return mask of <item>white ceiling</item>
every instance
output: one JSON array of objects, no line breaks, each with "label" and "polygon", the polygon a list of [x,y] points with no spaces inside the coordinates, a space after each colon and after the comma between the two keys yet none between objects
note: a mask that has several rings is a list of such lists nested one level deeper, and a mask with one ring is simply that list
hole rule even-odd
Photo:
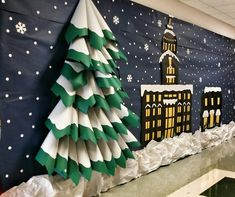
[{"label": "white ceiling", "polygon": [[203,12],[220,20],[235,27],[235,0],[178,0],[181,2],[186,4]]}]

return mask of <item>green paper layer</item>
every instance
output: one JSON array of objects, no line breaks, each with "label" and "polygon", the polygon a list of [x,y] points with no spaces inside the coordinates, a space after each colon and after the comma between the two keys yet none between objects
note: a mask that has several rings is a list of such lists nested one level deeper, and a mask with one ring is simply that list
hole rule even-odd
[{"label": "green paper layer", "polygon": [[94,161],[96,162],[92,161],[91,162],[92,169],[98,172],[103,173],[108,175],[112,175],[108,172],[110,171],[108,170],[104,161]]},{"label": "green paper layer", "polygon": [[54,171],[61,176],[66,179],[67,177],[67,170],[68,160],[64,158],[58,154],[57,154],[56,158],[55,167]]},{"label": "green paper layer", "polygon": [[64,105],[68,107],[69,106],[71,106],[75,100],[75,95],[72,96],[68,94],[64,88],[64,86],[63,88],[60,84],[56,83],[52,86],[51,90],[55,95],[60,97]]},{"label": "green paper layer", "polygon": [[91,178],[92,172],[92,168],[89,167],[89,168],[84,167],[82,164],[79,164],[79,170],[84,178],[88,180],[88,182]]},{"label": "green paper layer", "polygon": [[55,159],[52,158],[48,153],[44,152],[45,151],[41,148],[40,148],[35,158],[41,165],[46,167],[48,174],[51,175],[53,173],[55,164]]},{"label": "green paper layer", "polygon": [[107,48],[107,50],[112,58],[115,59],[121,59],[127,61],[127,57],[120,51],[117,52],[112,50],[109,48]]},{"label": "green paper layer", "polygon": [[80,62],[84,64],[87,68],[89,68],[91,64],[91,60],[90,56],[81,52],[79,52],[73,49],[69,49],[67,55],[66,59],[68,60]]},{"label": "green paper layer", "polygon": [[135,159],[135,158],[132,152],[129,148],[126,148],[123,150],[122,151],[126,158]]},{"label": "green paper layer", "polygon": [[121,154],[119,158],[115,158],[115,160],[116,164],[123,168],[126,168],[126,159],[123,153],[121,151]]},{"label": "green paper layer", "polygon": [[78,166],[76,162],[70,158],[69,157],[68,164],[68,168],[67,172],[69,178],[70,176],[70,179],[76,184],[74,185],[78,185],[79,181],[80,181],[81,173],[80,174]]},{"label": "green paper layer", "polygon": [[101,88],[106,88],[113,87],[117,89],[119,89],[121,87],[121,83],[119,79],[115,78],[111,77],[113,78],[106,78],[96,77],[96,81],[98,86]]},{"label": "green paper layer", "polygon": [[71,136],[74,141],[77,141],[78,139],[78,129],[76,124],[73,124],[69,125],[63,129],[57,129],[55,124],[50,121],[52,120],[48,119],[47,119],[45,123],[45,124],[50,131],[51,129],[54,135],[57,139],[61,138],[66,135],[69,136]]},{"label": "green paper layer", "polygon": [[135,127],[139,125],[139,117],[135,114],[129,110],[128,109],[129,115],[124,117],[121,119],[124,124],[124,125],[128,126]]},{"label": "green paper layer", "polygon": [[89,42],[91,45],[93,47],[100,50],[105,44],[106,46],[107,40],[109,40],[116,41],[115,37],[112,32],[111,32],[107,30],[103,30],[104,37],[100,37],[99,35],[87,28],[78,28],[74,25],[73,24],[69,24],[66,34],[65,33],[65,38],[68,43],[72,43],[76,38],[86,37],[84,36],[88,37],[89,41]]}]

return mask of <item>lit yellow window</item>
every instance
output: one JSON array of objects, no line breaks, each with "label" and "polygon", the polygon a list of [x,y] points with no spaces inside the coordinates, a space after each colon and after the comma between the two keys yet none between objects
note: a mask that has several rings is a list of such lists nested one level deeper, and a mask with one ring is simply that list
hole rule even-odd
[{"label": "lit yellow window", "polygon": [[166,117],[169,117],[169,108],[166,108]]},{"label": "lit yellow window", "polygon": [[211,98],[211,104],[213,107],[214,103],[214,98]]},{"label": "lit yellow window", "polygon": [[171,128],[173,126],[172,123],[172,119],[170,117],[168,120],[168,128]]},{"label": "lit yellow window", "polygon": [[161,127],[161,120],[158,120],[157,122],[157,126],[160,127]]},{"label": "lit yellow window", "polygon": [[160,138],[161,136],[161,131],[157,131],[157,138]]},{"label": "lit yellow window", "polygon": [[186,93],[184,93],[184,101],[186,98]]},{"label": "lit yellow window", "polygon": [[190,106],[188,104],[187,109],[188,113],[190,110]]},{"label": "lit yellow window", "polygon": [[181,93],[178,94],[178,98],[180,101],[181,97]]},{"label": "lit yellow window", "polygon": [[172,112],[172,107],[170,107],[169,110],[169,117],[172,117],[173,113]]},{"label": "lit yellow window", "polygon": [[186,106],[183,106],[183,110],[185,111],[182,112],[186,112]]},{"label": "lit yellow window", "polygon": [[178,106],[178,110],[176,111],[181,112],[182,108],[181,106]]},{"label": "lit yellow window", "polygon": [[203,123],[205,127],[207,124],[207,117],[205,117],[204,119],[203,117]]},{"label": "lit yellow window", "polygon": [[175,68],[172,68],[172,74],[175,74]]},{"label": "lit yellow window", "polygon": [[190,99],[191,95],[192,94],[188,93],[188,99]]},{"label": "lit yellow window", "polygon": [[217,100],[217,104],[220,105],[220,97],[218,97]]},{"label": "lit yellow window", "polygon": [[156,99],[156,95],[153,95],[153,101],[154,103]]},{"label": "lit yellow window", "polygon": [[158,115],[161,115],[162,108],[159,107],[158,110]]},{"label": "lit yellow window", "polygon": [[171,129],[168,129],[167,132],[167,138],[170,138],[171,136]]},{"label": "lit yellow window", "polygon": [[178,130],[178,134],[181,130],[181,126],[178,126],[177,128]]},{"label": "lit yellow window", "polygon": [[167,74],[171,74],[171,70],[170,67],[167,67]]},{"label": "lit yellow window", "polygon": [[154,107],[152,111],[153,115],[154,116],[155,116],[156,110]]},{"label": "lit yellow window", "polygon": [[145,129],[149,129],[150,127],[150,121],[146,121],[145,124]]},{"label": "lit yellow window", "polygon": [[208,98],[205,98],[204,102],[205,100],[205,106],[208,106]]},{"label": "lit yellow window", "polygon": [[185,122],[186,118],[185,114],[183,117],[183,121]]},{"label": "lit yellow window", "polygon": [[152,132],[152,138],[153,140],[155,136],[155,132]]},{"label": "lit yellow window", "polygon": [[155,128],[155,120],[153,120],[152,123],[152,128]]},{"label": "lit yellow window", "polygon": [[158,100],[160,103],[162,96],[162,95],[158,95]]},{"label": "lit yellow window", "polygon": [[164,49],[167,50],[167,43],[164,43]]},{"label": "lit yellow window", "polygon": [[169,94],[169,98],[173,97],[172,96],[172,94]]},{"label": "lit yellow window", "polygon": [[172,78],[172,83],[175,83],[175,78]]},{"label": "lit yellow window", "polygon": [[150,109],[146,109],[145,111],[146,113],[146,117],[149,117],[150,115]]},{"label": "lit yellow window", "polygon": [[220,116],[218,116],[220,115],[216,116],[216,123],[219,124],[220,122]]},{"label": "lit yellow window", "polygon": [[190,119],[190,115],[187,115],[187,121],[191,120]]},{"label": "lit yellow window", "polygon": [[188,132],[190,130],[190,126],[191,125],[187,124],[186,129]]},{"label": "lit yellow window", "polygon": [[145,135],[145,141],[149,141],[150,137],[150,134],[148,133],[146,134]]},{"label": "lit yellow window", "polygon": [[150,95],[146,95],[146,102],[150,102]]},{"label": "lit yellow window", "polygon": [[177,97],[177,94],[174,94],[173,97]]},{"label": "lit yellow window", "polygon": [[178,116],[177,119],[177,123],[180,123],[181,121],[181,116]]},{"label": "lit yellow window", "polygon": [[214,114],[210,115],[210,127],[213,127],[214,125],[214,115],[212,115]]}]

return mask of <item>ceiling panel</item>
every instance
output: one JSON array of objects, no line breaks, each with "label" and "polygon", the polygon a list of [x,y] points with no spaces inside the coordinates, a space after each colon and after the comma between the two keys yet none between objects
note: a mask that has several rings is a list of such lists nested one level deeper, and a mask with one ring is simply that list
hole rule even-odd
[{"label": "ceiling panel", "polygon": [[235,0],[178,0],[181,2],[186,4],[203,12],[222,21],[227,23],[235,27]]}]

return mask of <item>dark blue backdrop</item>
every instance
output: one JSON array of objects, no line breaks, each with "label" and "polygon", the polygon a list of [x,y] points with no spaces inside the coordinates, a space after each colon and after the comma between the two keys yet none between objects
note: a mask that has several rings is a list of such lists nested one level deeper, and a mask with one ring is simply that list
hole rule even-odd
[{"label": "dark blue backdrop", "polygon": [[[12,0],[1,0],[0,5],[0,89],[0,114],[1,122],[0,155],[0,192],[29,178],[34,175],[46,173],[42,167],[33,159],[48,131],[44,126],[44,122],[52,109],[53,103],[53,97],[49,89],[59,74],[66,52],[67,46],[63,38],[63,33],[70,18],[79,0],[62,1],[56,0],[47,1],[25,0],[18,1]],[[128,58],[128,62],[119,62],[120,68],[120,74],[125,90],[130,94],[130,99],[126,101],[126,105],[140,115],[140,84],[160,84],[159,60],[162,35],[167,21],[167,15],[126,0],[96,0],[95,3],[119,41],[121,47]],[[223,91],[223,124],[235,119],[235,41],[180,20],[174,19],[174,30],[178,38],[178,56],[180,60],[179,78],[181,84],[193,83],[194,87],[193,104],[193,131],[199,128],[200,99],[204,86],[221,86]],[[140,137],[140,129],[131,130],[139,140]]]}]

